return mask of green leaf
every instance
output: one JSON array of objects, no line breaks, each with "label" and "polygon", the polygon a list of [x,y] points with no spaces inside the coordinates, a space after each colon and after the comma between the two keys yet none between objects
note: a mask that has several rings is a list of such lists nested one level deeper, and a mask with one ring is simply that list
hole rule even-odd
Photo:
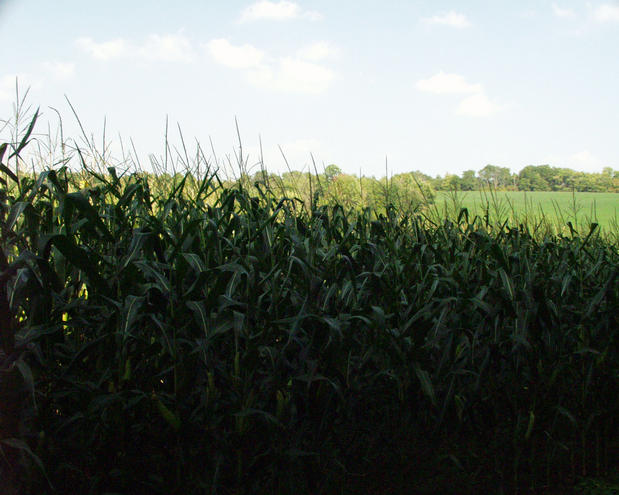
[{"label": "green leaf", "polygon": [[9,159],[15,156],[19,156],[19,154],[25,147],[28,144],[28,140],[34,128],[36,121],[39,116],[39,109],[37,109],[21,141],[15,150],[8,158]]},{"label": "green leaf", "polygon": [[143,296],[128,295],[125,300],[124,303],[123,320],[121,332],[124,338],[130,335],[130,331],[132,326],[137,319],[139,314],[139,312],[144,300]]},{"label": "green leaf", "polygon": [[170,293],[170,288],[168,279],[164,275],[158,268],[164,269],[167,265],[149,263],[145,261],[136,261],[135,264],[148,280],[155,282],[157,286],[158,286],[162,293]]},{"label": "green leaf", "polygon": [[97,211],[90,203],[87,197],[81,192],[66,193],[65,199],[65,203],[75,206],[94,226],[98,228],[108,241],[114,241],[114,238],[106,227]]},{"label": "green leaf", "polygon": [[107,284],[97,271],[97,256],[76,245],[73,241],[66,236],[61,234],[41,236],[39,251],[46,260],[49,256],[53,244],[56,248],[61,252],[68,262],[84,272],[88,277],[92,283],[102,290],[106,290]]},{"label": "green leaf", "polygon": [[157,407],[161,415],[166,422],[176,431],[180,430],[181,425],[181,421],[177,414],[173,412],[155,395],[155,399]]},{"label": "green leaf", "polygon": [[[0,171],[1,171],[7,174],[14,182],[19,183],[18,177],[6,166],[4,164],[0,163]],[[3,146],[6,146],[6,143],[4,143]]]},{"label": "green leaf", "polygon": [[436,398],[433,384],[429,373],[421,368],[418,364],[414,365],[415,372],[419,380],[423,392],[430,400],[433,406],[436,406]]},{"label": "green leaf", "polygon": [[183,257],[186,261],[197,274],[199,274],[207,270],[201,258],[197,254],[193,253],[182,253]]},{"label": "green leaf", "polygon": [[476,296],[477,297],[470,298],[469,301],[470,301],[477,307],[489,315],[492,315],[494,311],[492,307],[487,303],[478,297]]},{"label": "green leaf", "polygon": [[525,433],[525,440],[529,440],[530,436],[532,432],[535,420],[535,415],[532,409],[529,413],[529,419],[527,429]]},{"label": "green leaf", "polygon": [[499,268],[499,270],[498,271],[503,284],[503,286],[509,296],[509,300],[514,301],[514,291],[513,284],[510,278],[503,268]]},{"label": "green leaf", "polygon": [[24,361],[23,357],[18,360],[15,363],[27,386],[31,393],[35,409],[37,408],[36,404],[35,387],[33,375],[30,366]]},{"label": "green leaf", "polygon": [[149,233],[134,232],[129,249],[128,253],[121,264],[121,269],[126,268],[136,257],[144,245],[146,241],[152,234]]},{"label": "green leaf", "polygon": [[8,446],[22,451],[26,453],[37,465],[41,470],[48,481],[49,482],[44,466],[41,460],[30,448],[26,442],[20,439],[16,438],[5,438],[0,440],[0,443],[4,444]]},{"label": "green leaf", "polygon": [[238,274],[243,274],[248,275],[246,268],[241,265],[240,264],[235,262],[231,262],[231,263],[222,264],[222,265],[216,267],[217,270],[224,272],[230,272]]},{"label": "green leaf", "polygon": [[30,203],[20,201],[13,204],[10,211],[6,221],[6,231],[11,231],[20,215],[27,209],[25,208],[31,207]]},{"label": "green leaf", "polygon": [[194,318],[196,322],[206,338],[209,337],[207,324],[208,320],[206,310],[203,301],[187,301],[186,306],[193,312]]}]

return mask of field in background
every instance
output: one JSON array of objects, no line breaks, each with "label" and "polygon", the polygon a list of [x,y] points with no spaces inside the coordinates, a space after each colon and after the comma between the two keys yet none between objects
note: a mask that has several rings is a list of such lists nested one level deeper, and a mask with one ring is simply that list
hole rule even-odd
[{"label": "field in background", "polygon": [[536,191],[527,192],[511,191],[495,191],[445,192],[437,192],[435,203],[439,211],[452,210],[456,205],[456,211],[463,207],[468,209],[470,214],[483,217],[487,208],[492,218],[540,219],[545,217],[550,223],[565,226],[569,220],[576,228],[587,228],[588,224],[594,222],[599,224],[602,230],[608,231],[617,230],[619,219],[619,195],[614,193],[572,192],[558,192]]}]

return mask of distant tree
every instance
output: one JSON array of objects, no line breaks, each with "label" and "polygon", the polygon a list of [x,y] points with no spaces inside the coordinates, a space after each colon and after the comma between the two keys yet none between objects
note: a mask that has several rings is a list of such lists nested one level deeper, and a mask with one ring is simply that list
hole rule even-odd
[{"label": "distant tree", "polygon": [[549,165],[541,165],[537,167],[537,171],[546,184],[548,189],[543,190],[552,190],[553,181],[556,181],[555,176],[555,169]]},{"label": "distant tree", "polygon": [[362,177],[359,182],[363,201],[363,207],[368,207],[373,210],[384,208],[384,191],[385,185],[384,180],[378,180],[374,177]]},{"label": "distant tree", "polygon": [[324,174],[326,178],[327,182],[331,182],[337,177],[343,173],[341,169],[341,168],[334,164],[330,164],[325,168],[325,172]]},{"label": "distant tree", "polygon": [[438,175],[434,178],[430,178],[429,182],[435,190],[440,191],[448,189],[446,184],[444,183],[444,179],[439,175]]},{"label": "distant tree", "polygon": [[489,164],[479,171],[479,176],[482,180],[491,185],[497,188],[503,188],[507,186],[511,183],[511,173],[508,167],[501,167]]},{"label": "distant tree", "polygon": [[551,190],[557,191],[561,191],[572,190],[574,187],[574,181],[575,173],[573,170],[565,168],[555,168],[549,182],[550,184]]},{"label": "distant tree", "polygon": [[619,185],[619,172],[614,170],[610,167],[605,167],[600,175],[599,179],[601,184],[605,191],[612,192],[616,192]]},{"label": "distant tree", "polygon": [[516,173],[512,173],[511,175],[511,179],[510,186],[506,189],[513,191],[517,191],[518,189],[518,174]]},{"label": "distant tree", "polygon": [[462,177],[460,181],[460,186],[461,190],[466,191],[471,191],[475,190],[479,188],[479,183],[478,179],[474,170],[467,170],[462,173]]},{"label": "distant tree", "polygon": [[432,201],[434,197],[434,192],[430,185],[426,182],[417,177],[415,173],[398,174],[392,177],[390,186],[392,195],[392,202],[401,212],[411,213],[417,210],[420,205],[426,201]]},{"label": "distant tree", "polygon": [[542,166],[537,166],[529,165],[522,169],[519,174],[519,190],[528,191],[544,191],[549,190],[550,186],[544,175],[548,175],[542,173],[542,167],[548,167],[548,165]]},{"label": "distant tree", "polygon": [[315,184],[312,184],[312,188],[310,188],[310,182],[308,174],[300,171],[290,171],[288,172],[284,172],[281,177],[281,182],[285,195],[290,198],[297,198],[302,201],[306,208],[310,209],[312,200],[310,193],[310,189],[314,193]]},{"label": "distant tree", "polygon": [[460,177],[454,174],[446,174],[443,180],[443,190],[456,191],[460,190],[461,186],[461,181]]},{"label": "distant tree", "polygon": [[587,192],[602,192],[606,191],[609,184],[605,181],[602,174],[595,174],[591,173],[579,172],[577,175],[575,182],[575,187],[576,191]]},{"label": "distant tree", "polygon": [[429,184],[431,184],[434,179],[430,176],[418,170],[414,170],[416,171],[411,172],[415,177],[415,178],[421,182],[425,182]]},{"label": "distant tree", "polygon": [[346,209],[352,209],[362,207],[361,187],[359,179],[356,176],[340,173],[337,175],[332,177],[329,182],[326,196],[326,201],[333,203],[337,203],[341,205]]}]

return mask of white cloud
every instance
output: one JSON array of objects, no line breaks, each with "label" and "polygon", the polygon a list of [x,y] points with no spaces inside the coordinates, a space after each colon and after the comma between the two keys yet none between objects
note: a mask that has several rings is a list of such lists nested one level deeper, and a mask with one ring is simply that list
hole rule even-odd
[{"label": "white cloud", "polygon": [[550,164],[553,166],[569,168],[577,171],[596,172],[600,172],[607,163],[605,163],[598,157],[588,150],[584,150],[569,155],[559,154],[548,154],[542,162]]},{"label": "white cloud", "polygon": [[305,11],[302,13],[302,17],[308,20],[313,21],[318,21],[322,19],[323,19],[323,15],[319,12],[315,11]]},{"label": "white cloud", "polygon": [[83,37],[76,40],[76,44],[84,51],[94,58],[105,61],[124,56],[127,56],[128,48],[126,41],[122,39],[117,39],[105,42],[97,43],[91,38],[87,37]]},{"label": "white cloud", "polygon": [[185,36],[179,35],[160,35],[154,34],[149,36],[145,42],[141,46],[137,47],[136,54],[142,58],[152,60],[158,60],[168,62],[190,62],[194,59],[191,43]]},{"label": "white cloud", "polygon": [[50,62],[45,62],[42,64],[44,69],[51,74],[54,79],[61,80],[67,80],[71,78],[75,75],[75,64],[71,62],[66,62],[52,61]]},{"label": "white cloud", "polygon": [[133,43],[121,38],[102,42],[95,42],[92,38],[84,37],[76,40],[77,46],[94,58],[103,61],[121,58],[130,58],[154,61],[173,62],[191,62],[194,58],[193,49],[190,40],[181,34],[161,35],[153,34],[141,43]]},{"label": "white cloud", "polygon": [[506,107],[504,105],[500,105],[490,100],[487,96],[482,85],[468,82],[464,76],[452,73],[444,73],[442,71],[427,79],[419,80],[415,86],[420,91],[436,94],[451,94],[468,95],[459,104],[456,109],[456,114],[474,117],[487,117],[493,115]]},{"label": "white cloud", "polygon": [[315,94],[321,93],[328,89],[335,76],[331,70],[323,66],[294,57],[282,57],[276,65],[262,67],[257,70],[248,72],[247,74],[249,82],[256,86],[267,89],[281,92]]},{"label": "white cloud", "polygon": [[577,170],[592,172],[598,172],[602,170],[603,166],[603,162],[596,156],[588,150],[583,150],[567,157],[564,161],[567,167]]},{"label": "white cloud", "polygon": [[215,39],[204,45],[207,50],[213,59],[220,64],[235,69],[246,69],[260,67],[265,53],[249,44],[246,44],[237,46],[233,45],[225,39]]},{"label": "white cloud", "polygon": [[595,9],[593,13],[594,19],[599,22],[619,22],[619,5],[603,4]]},{"label": "white cloud", "polygon": [[299,58],[310,61],[317,62],[329,58],[335,57],[339,54],[339,50],[334,47],[327,42],[321,41],[322,42],[317,42],[307,46],[298,51]]},{"label": "white cloud", "polygon": [[204,45],[205,49],[217,63],[233,69],[241,70],[249,83],[257,87],[274,91],[294,93],[316,94],[326,91],[336,75],[331,70],[316,62],[321,59],[332,54],[336,51],[327,44],[319,44],[311,45],[294,56],[287,56],[276,59],[268,56],[265,52],[249,44],[239,45],[234,45],[225,39],[215,39]]},{"label": "white cloud", "polygon": [[262,19],[282,20],[295,18],[299,16],[301,11],[300,7],[296,4],[288,1],[272,2],[265,0],[263,1],[258,1],[243,10],[241,20],[244,21],[248,21]]},{"label": "white cloud", "polygon": [[563,18],[571,18],[575,16],[575,12],[571,9],[567,8],[563,8],[554,3],[552,5],[553,12],[555,16]]},{"label": "white cloud", "polygon": [[261,20],[275,20],[279,21],[300,18],[305,18],[311,20],[318,20],[323,17],[317,12],[311,11],[303,11],[296,3],[285,0],[277,2],[273,2],[266,0],[261,0],[244,9],[241,15],[241,22]]},{"label": "white cloud", "polygon": [[474,84],[468,83],[464,77],[458,74],[449,73],[445,73],[441,71],[428,79],[420,80],[416,83],[416,88],[421,91],[437,94],[462,94],[480,92],[482,91],[482,86],[478,84]]},{"label": "white cloud", "polygon": [[461,101],[457,108],[456,113],[462,115],[474,117],[488,117],[495,114],[505,107],[492,101],[482,92],[479,93],[472,94]]},{"label": "white cloud", "polygon": [[424,19],[425,22],[431,24],[443,25],[456,28],[466,28],[472,26],[466,15],[454,11],[450,11],[444,14],[437,15]]}]

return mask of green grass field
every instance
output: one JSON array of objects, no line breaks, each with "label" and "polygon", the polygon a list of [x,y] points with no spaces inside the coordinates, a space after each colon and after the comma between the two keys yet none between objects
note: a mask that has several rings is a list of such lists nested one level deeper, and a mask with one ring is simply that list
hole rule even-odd
[{"label": "green grass field", "polygon": [[487,208],[491,216],[514,219],[540,219],[545,218],[551,222],[566,225],[569,220],[576,227],[585,228],[592,222],[598,223],[603,231],[618,230],[619,220],[619,195],[614,193],[566,192],[553,192],[535,191],[531,192],[507,191],[471,191],[469,192],[438,192],[435,202],[440,211],[451,210],[466,207],[471,214],[483,216]]}]

